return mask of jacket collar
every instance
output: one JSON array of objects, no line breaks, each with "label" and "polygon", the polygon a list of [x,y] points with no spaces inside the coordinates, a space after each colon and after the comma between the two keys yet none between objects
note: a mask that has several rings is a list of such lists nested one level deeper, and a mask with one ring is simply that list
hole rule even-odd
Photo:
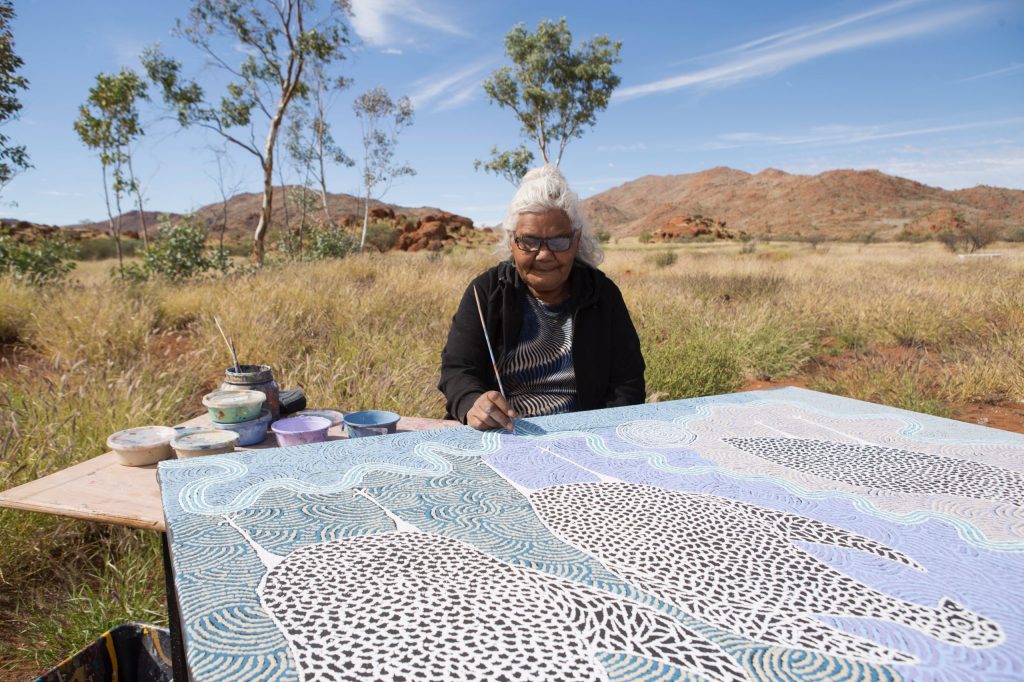
[{"label": "jacket collar", "polygon": [[[581,309],[596,304],[599,299],[599,284],[604,275],[598,270],[577,259],[574,263],[570,276],[570,281],[572,304],[573,309]],[[527,288],[511,259],[501,262],[498,277],[499,281],[518,290],[522,289],[526,294]]]}]

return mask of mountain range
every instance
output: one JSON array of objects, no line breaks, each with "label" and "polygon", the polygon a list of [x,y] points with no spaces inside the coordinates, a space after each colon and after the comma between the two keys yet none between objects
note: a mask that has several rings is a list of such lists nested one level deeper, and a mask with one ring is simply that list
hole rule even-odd
[{"label": "mountain range", "polygon": [[[1024,190],[980,186],[959,190],[946,190],[872,170],[834,170],[815,175],[798,175],[770,168],[754,174],[721,166],[692,174],[641,177],[583,200],[583,210],[595,227],[618,237],[653,233],[683,218],[698,216],[754,236],[806,236],[815,234],[850,240],[873,232],[879,238],[892,238],[904,232],[927,234],[967,224],[986,224],[1005,232],[1024,228]],[[194,213],[216,233],[225,223],[228,240],[248,239],[258,220],[261,198],[259,193],[243,193],[199,209]],[[331,219],[346,225],[362,224],[362,198],[340,193],[327,195]],[[284,202],[286,192],[275,188],[274,221],[276,225],[295,224],[301,211],[294,201]],[[442,211],[436,207],[405,207],[374,201],[370,207],[387,208],[414,220]],[[122,231],[135,234],[142,228],[138,212],[132,211],[123,215]],[[107,221],[62,226],[67,229],[106,232]],[[318,219],[322,214],[319,194],[311,194],[311,210]],[[147,225],[156,225],[158,212],[146,211]],[[24,224],[7,218],[4,225]]]},{"label": "mountain range", "polygon": [[817,233],[838,238],[852,238],[871,232],[889,239],[902,232],[935,232],[951,226],[958,213],[968,224],[987,223],[1001,230],[1024,228],[1024,191],[983,186],[960,190],[946,190],[875,171],[834,170],[815,175],[797,175],[770,168],[753,174],[723,166],[691,174],[642,177],[583,200],[584,211],[595,226],[617,236],[657,232],[673,218],[698,215],[724,223],[732,230],[744,231],[752,235],[804,236]]}]

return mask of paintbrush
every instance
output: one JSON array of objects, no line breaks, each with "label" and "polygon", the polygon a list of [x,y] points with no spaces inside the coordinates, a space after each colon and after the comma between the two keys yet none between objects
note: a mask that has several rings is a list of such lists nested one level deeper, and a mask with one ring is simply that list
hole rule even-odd
[{"label": "paintbrush", "polygon": [[492,364],[492,367],[495,374],[500,392],[503,398],[507,401],[507,397],[504,392],[500,377],[487,331],[477,290],[474,284],[473,290],[476,303],[486,344]]},{"label": "paintbrush", "polygon": [[225,333],[217,316],[214,316],[213,318],[217,327],[229,350],[234,364],[234,369],[236,373],[240,373],[240,369],[235,349],[232,342],[228,338]]}]

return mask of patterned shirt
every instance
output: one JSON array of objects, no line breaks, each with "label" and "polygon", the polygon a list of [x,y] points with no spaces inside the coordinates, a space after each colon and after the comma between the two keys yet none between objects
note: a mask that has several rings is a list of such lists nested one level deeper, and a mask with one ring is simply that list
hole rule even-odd
[{"label": "patterned shirt", "polygon": [[539,416],[574,411],[576,407],[576,381],[571,350],[573,334],[573,321],[568,300],[556,306],[549,306],[528,293],[524,307],[521,331],[517,344],[502,360],[499,369],[510,404],[520,416]]}]

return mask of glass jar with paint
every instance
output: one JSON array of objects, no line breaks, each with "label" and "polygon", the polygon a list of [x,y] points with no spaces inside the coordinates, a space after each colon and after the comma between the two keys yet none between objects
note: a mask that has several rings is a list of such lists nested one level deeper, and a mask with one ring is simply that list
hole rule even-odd
[{"label": "glass jar with paint", "polygon": [[239,365],[237,370],[233,367],[229,367],[225,372],[225,378],[220,389],[242,389],[262,391],[267,396],[263,407],[271,412],[272,419],[276,420],[280,415],[280,387],[274,379],[272,370],[269,365]]}]

